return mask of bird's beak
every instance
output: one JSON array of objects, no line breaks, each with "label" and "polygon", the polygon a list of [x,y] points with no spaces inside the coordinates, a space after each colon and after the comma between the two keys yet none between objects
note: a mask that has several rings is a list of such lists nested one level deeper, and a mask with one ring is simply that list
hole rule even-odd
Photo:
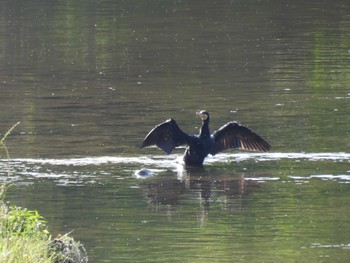
[{"label": "bird's beak", "polygon": [[200,120],[204,120],[208,117],[206,115],[201,112],[203,111],[197,111],[196,114],[197,115],[202,119]]}]

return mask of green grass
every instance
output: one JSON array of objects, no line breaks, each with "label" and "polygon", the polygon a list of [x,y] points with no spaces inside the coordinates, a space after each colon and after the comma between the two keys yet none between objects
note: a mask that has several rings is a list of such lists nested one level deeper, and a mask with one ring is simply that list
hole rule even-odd
[{"label": "green grass", "polygon": [[54,262],[52,258],[54,258],[49,253],[48,247],[49,245],[49,240],[45,240],[37,237],[19,236],[9,236],[0,238],[0,262],[13,263],[20,263],[24,262],[33,263],[50,263]]}]

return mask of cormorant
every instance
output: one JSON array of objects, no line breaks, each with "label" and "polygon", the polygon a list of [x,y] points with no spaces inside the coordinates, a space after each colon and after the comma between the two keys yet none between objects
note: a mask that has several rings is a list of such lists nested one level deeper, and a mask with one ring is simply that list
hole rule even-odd
[{"label": "cormorant", "polygon": [[208,154],[213,155],[230,148],[254,151],[261,151],[265,152],[270,150],[271,146],[263,139],[258,135],[248,128],[243,126],[236,122],[229,122],[216,131],[211,136],[209,128],[209,113],[203,110],[196,113],[202,120],[202,125],[200,129],[199,135],[188,135],[182,131],[174,120],[170,119],[154,127],[145,138],[142,144],[141,148],[153,145],[157,146],[169,155],[175,147],[182,145],[188,145],[184,154],[184,161],[186,165],[195,166],[201,166],[205,158]]}]

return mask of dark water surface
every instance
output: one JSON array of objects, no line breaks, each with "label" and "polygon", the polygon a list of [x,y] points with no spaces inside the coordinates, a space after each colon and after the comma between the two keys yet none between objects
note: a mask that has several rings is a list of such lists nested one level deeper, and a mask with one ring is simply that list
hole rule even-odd
[{"label": "dark water surface", "polygon": [[[350,105],[350,3],[346,1],[62,1],[0,1],[0,130],[3,135],[15,122],[21,122],[6,141],[11,160],[1,151],[1,181],[13,179],[15,184],[8,192],[7,199],[10,203],[38,210],[48,221],[51,234],[74,231],[72,235],[86,246],[91,262],[346,262],[350,255],[350,155],[349,151]],[[170,117],[174,118],[185,132],[196,133],[200,124],[194,113],[200,109],[210,110],[212,132],[230,120],[238,120],[263,136],[274,147],[271,153],[245,153],[230,151],[207,159],[203,169],[186,169],[181,163],[182,148],[167,156],[157,149],[139,149],[142,139],[154,125]]]}]

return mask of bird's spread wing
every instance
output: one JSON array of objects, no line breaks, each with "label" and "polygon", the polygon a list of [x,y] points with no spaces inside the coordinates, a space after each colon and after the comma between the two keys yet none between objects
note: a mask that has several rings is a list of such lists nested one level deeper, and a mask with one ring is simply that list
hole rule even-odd
[{"label": "bird's spread wing", "polygon": [[190,136],[185,133],[181,130],[173,119],[170,119],[158,125],[153,129],[149,133],[145,138],[142,144],[141,148],[153,145],[157,146],[169,155],[175,147],[180,145],[189,144]]},{"label": "bird's spread wing", "polygon": [[229,122],[223,126],[213,134],[213,139],[214,143],[212,149],[211,154],[215,154],[219,152],[227,149],[234,148],[245,150],[254,151],[261,151],[265,152],[270,150],[271,146],[263,139],[258,135],[248,128],[243,126],[238,123],[234,122]]}]

